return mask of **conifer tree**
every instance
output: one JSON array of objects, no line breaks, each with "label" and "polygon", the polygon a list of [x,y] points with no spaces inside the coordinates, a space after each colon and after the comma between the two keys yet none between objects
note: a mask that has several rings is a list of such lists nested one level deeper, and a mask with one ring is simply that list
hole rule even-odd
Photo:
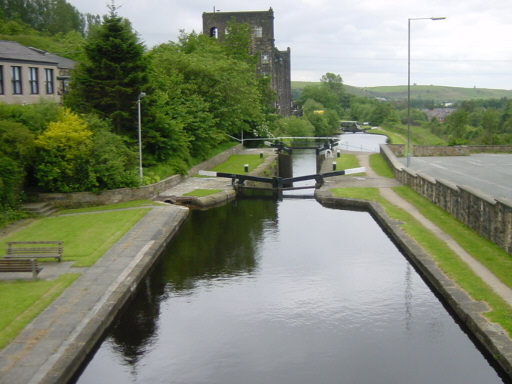
[{"label": "conifer tree", "polygon": [[109,15],[105,16],[101,25],[92,29],[86,41],[85,48],[86,60],[74,70],[70,93],[67,97],[66,103],[77,111],[87,113],[96,113],[101,117],[111,119],[116,133],[131,136],[135,135],[136,121],[136,103],[138,95],[144,88],[147,82],[146,63],[144,56],[144,46],[138,40],[137,35],[133,32],[129,21],[117,15],[115,5],[111,4]]}]

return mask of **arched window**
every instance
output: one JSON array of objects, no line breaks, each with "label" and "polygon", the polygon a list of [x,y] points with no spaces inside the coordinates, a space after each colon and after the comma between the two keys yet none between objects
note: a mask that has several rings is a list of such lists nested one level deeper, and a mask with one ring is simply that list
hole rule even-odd
[{"label": "arched window", "polygon": [[212,27],[210,30],[210,37],[218,38],[218,28],[216,27]]}]

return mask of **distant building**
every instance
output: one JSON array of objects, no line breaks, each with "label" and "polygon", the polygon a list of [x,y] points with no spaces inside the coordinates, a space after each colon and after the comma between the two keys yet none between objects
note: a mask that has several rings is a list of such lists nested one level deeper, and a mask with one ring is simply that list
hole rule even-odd
[{"label": "distant building", "polygon": [[9,104],[26,104],[37,103],[42,99],[59,102],[66,91],[70,72],[74,65],[74,61],[34,48],[28,48],[16,42],[0,40],[0,101]]},{"label": "distant building", "polygon": [[286,116],[290,116],[292,107],[291,90],[290,47],[285,51],[278,50],[274,45],[274,16],[272,8],[267,11],[231,12],[221,12],[203,13],[203,33],[216,38],[222,41],[226,33],[227,23],[234,19],[237,23],[246,23],[251,26],[252,30],[251,37],[251,55],[258,55],[257,72],[264,76],[271,76],[271,88],[276,91],[278,97],[278,101],[276,106],[280,114]]},{"label": "distant building", "polygon": [[435,117],[437,121],[443,123],[446,117],[452,113],[457,110],[454,108],[435,108],[433,109],[424,109],[423,111],[428,117],[430,121],[431,119]]}]

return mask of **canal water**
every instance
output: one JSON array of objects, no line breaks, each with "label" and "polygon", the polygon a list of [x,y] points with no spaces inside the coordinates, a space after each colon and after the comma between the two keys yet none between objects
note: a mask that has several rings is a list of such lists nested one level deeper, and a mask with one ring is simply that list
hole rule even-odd
[{"label": "canal water", "polygon": [[[325,208],[312,199],[285,199],[281,201],[259,198],[243,199],[222,207],[206,211],[193,211],[178,235],[160,259],[155,269],[141,285],[134,299],[116,320],[77,381],[81,383],[415,383],[501,383],[502,379],[399,251],[368,213]],[[309,163],[314,170],[315,153],[294,153],[294,169],[297,175],[310,173]]]}]

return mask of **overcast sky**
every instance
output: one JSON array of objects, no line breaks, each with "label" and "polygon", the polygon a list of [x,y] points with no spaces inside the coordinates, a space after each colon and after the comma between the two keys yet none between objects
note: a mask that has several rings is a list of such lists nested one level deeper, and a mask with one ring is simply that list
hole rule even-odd
[{"label": "overcast sky", "polygon": [[[512,0],[276,0],[272,2],[257,0],[215,0],[211,2],[200,0],[116,0],[120,15],[129,19],[134,29],[148,48],[167,41],[176,41],[179,30],[202,32],[202,12],[212,12],[214,7],[221,12],[274,10],[275,44],[279,50],[291,49],[292,80],[318,81],[322,74],[329,72],[340,74],[345,84],[358,86],[407,85],[407,35],[409,18],[446,17],[443,21],[411,20],[411,83],[484,88],[512,89]],[[67,0],[82,13],[106,14],[110,0]]]}]

